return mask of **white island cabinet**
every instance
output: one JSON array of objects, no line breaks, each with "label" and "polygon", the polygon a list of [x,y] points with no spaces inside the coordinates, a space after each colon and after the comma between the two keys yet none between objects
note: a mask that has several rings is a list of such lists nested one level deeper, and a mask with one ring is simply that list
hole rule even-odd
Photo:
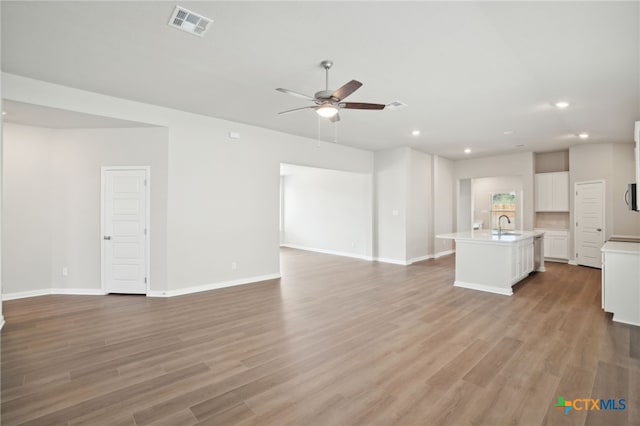
[{"label": "white island cabinet", "polygon": [[[533,245],[536,237],[542,237],[544,232],[533,232],[529,231],[497,235],[493,234],[489,231],[472,231],[438,235],[437,238],[455,239],[456,247],[455,251],[456,261],[454,286],[490,292],[509,296],[513,294],[512,286],[528,276],[534,269],[544,271],[542,244]],[[533,262],[535,258],[540,259],[541,264],[536,266]],[[537,255],[533,252],[537,246],[539,251]]]},{"label": "white island cabinet", "polygon": [[614,242],[608,241],[602,248],[602,308],[607,312],[613,313],[613,321],[640,326],[640,243],[622,242]]}]

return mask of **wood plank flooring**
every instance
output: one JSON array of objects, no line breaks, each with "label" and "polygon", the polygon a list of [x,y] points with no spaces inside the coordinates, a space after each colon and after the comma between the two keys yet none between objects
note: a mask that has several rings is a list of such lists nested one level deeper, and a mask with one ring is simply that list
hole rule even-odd
[{"label": "wood plank flooring", "polygon": [[[48,296],[4,302],[6,323],[1,336],[1,425],[392,425],[640,425],[640,328],[615,323],[600,308],[600,270],[547,262],[548,272],[534,274],[517,286],[512,298],[453,287],[454,256],[422,262],[408,267],[376,263],[287,249],[282,249],[282,279],[167,299],[155,299],[138,296]],[[626,399],[627,410],[609,411],[571,410],[567,415],[553,406],[559,396],[568,400],[578,398]]]}]

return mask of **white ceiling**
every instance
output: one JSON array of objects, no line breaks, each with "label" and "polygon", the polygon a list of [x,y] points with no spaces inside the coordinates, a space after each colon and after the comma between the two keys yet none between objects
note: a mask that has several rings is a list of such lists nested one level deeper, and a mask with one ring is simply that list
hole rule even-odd
[{"label": "white ceiling", "polygon": [[3,121],[8,122],[55,129],[67,129],[108,128],[124,128],[157,127],[153,125],[82,113],[19,102],[4,100],[2,105],[4,114]]},{"label": "white ceiling", "polygon": [[[631,142],[633,122],[640,119],[640,2],[182,2],[178,4],[215,20],[212,27],[203,39],[167,26],[176,2],[2,2],[2,71],[101,93],[261,126],[307,137],[332,140],[337,136],[339,143],[374,150],[408,145],[451,158],[461,158],[463,149],[469,146],[475,155],[521,150],[551,151],[582,143],[575,134],[586,130],[591,136],[589,142]],[[382,103],[398,100],[410,105],[407,109],[375,111],[343,111],[337,130],[328,123],[320,124],[313,110],[279,116],[278,111],[307,105],[306,101],[274,91],[278,86],[309,94],[324,88],[324,77],[319,61],[332,58],[331,85],[334,89],[354,78],[365,85],[347,100]],[[551,103],[564,98],[573,104],[568,110],[558,111]],[[419,137],[410,136],[413,128],[422,130]]]}]

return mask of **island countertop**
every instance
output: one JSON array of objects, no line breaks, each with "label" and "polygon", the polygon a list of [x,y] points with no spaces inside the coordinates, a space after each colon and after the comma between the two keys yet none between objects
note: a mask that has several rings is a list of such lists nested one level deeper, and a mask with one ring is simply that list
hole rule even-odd
[{"label": "island countertop", "polygon": [[545,232],[541,230],[527,231],[504,231],[502,235],[498,236],[498,234],[489,230],[473,230],[471,231],[464,231],[460,232],[436,235],[436,238],[449,239],[460,241],[473,241],[484,242],[507,243],[512,243],[539,236],[544,234]]}]

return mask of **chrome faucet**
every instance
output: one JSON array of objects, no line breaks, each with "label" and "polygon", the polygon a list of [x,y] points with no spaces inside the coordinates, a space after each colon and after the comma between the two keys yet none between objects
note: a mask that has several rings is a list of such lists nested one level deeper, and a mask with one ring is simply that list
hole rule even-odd
[{"label": "chrome faucet", "polygon": [[501,224],[501,220],[502,218],[506,218],[509,224],[511,223],[509,217],[506,215],[501,215],[498,220],[499,233],[498,234],[499,238],[501,237],[502,229]]}]

